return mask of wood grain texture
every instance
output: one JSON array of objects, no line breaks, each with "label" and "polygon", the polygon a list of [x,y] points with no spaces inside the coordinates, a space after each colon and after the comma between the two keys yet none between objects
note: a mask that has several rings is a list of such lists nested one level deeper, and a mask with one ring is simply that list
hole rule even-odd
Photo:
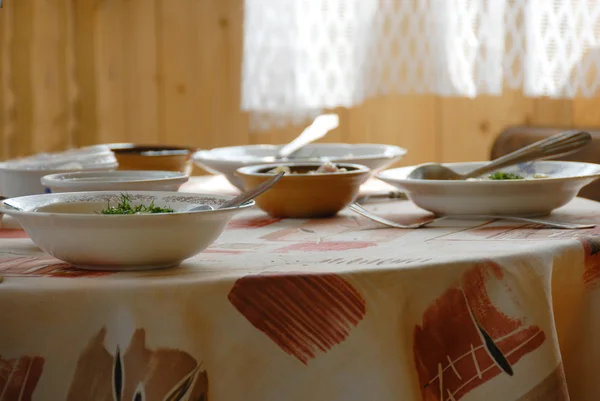
[{"label": "wood grain texture", "polygon": [[20,156],[35,152],[33,145],[33,130],[34,120],[33,105],[34,101],[32,88],[33,80],[31,76],[33,52],[35,45],[33,41],[33,32],[35,11],[35,4],[33,0],[23,1],[14,1],[3,4],[6,9],[11,8],[12,26],[13,39],[10,48],[11,77],[14,96],[14,125],[15,135],[9,138],[8,146],[12,156]]},{"label": "wood grain texture", "polygon": [[12,16],[13,8],[4,7],[0,9],[0,157],[5,159],[11,154],[10,149],[10,140],[14,134],[13,127],[14,109],[14,97],[11,74],[11,51],[13,40],[13,26],[14,17]]},{"label": "wood grain texture", "polygon": [[347,134],[343,140],[354,143],[366,142],[379,143],[388,143],[409,149],[408,155],[402,160],[401,164],[409,164],[440,159],[441,153],[438,119],[440,101],[434,96],[391,96],[370,100],[358,107],[351,109],[348,114],[349,121]]},{"label": "wood grain texture", "polygon": [[162,140],[174,144],[185,143],[196,144],[198,125],[205,115],[203,108],[206,104],[201,92],[201,81],[203,74],[200,68],[200,53],[202,52],[200,44],[200,26],[206,23],[206,15],[200,14],[201,2],[180,0],[159,0],[157,4],[158,16],[158,23],[160,34],[158,46],[159,50],[159,66],[161,106],[161,120]]},{"label": "wood grain texture", "polygon": [[[184,144],[204,148],[253,143],[284,143],[298,135],[305,126],[290,126],[257,132],[251,131],[248,115],[240,110],[241,73],[243,42],[243,0],[5,0],[0,16],[0,157],[4,158],[104,142],[124,142]],[[520,92],[506,91],[502,96],[471,99],[445,98],[429,95],[384,96],[369,100],[357,107],[335,109],[340,116],[340,126],[323,140],[330,142],[367,142],[390,143],[407,148],[410,154],[399,164],[409,164],[433,161],[486,160],[492,141],[506,126],[517,124],[569,127],[600,127],[600,98],[567,100],[526,98]]]},{"label": "wood grain texture", "polygon": [[123,12],[124,33],[123,40],[123,85],[124,90],[123,97],[125,114],[124,119],[124,136],[114,136],[113,141],[134,141],[146,143],[160,143],[158,70],[156,17],[156,3],[146,0],[130,0],[123,3]]},{"label": "wood grain texture", "polygon": [[72,146],[71,138],[67,130],[71,104],[68,100],[69,85],[67,76],[69,71],[67,63],[67,54],[69,50],[67,10],[70,3],[66,0],[28,0],[31,5],[31,18],[32,18],[29,73],[31,83],[28,88],[30,90],[31,108],[31,151],[36,152],[64,150]]},{"label": "wood grain texture", "polygon": [[96,9],[92,10],[92,19],[97,35],[95,43],[96,59],[96,71],[95,78],[97,82],[97,109],[99,125],[98,139],[102,142],[118,142],[120,138],[126,141],[127,136],[126,125],[126,115],[131,113],[131,109],[126,111],[125,93],[126,89],[126,49],[125,45],[126,39],[125,20],[127,2],[120,0],[103,0],[98,3]]},{"label": "wood grain texture", "polygon": [[95,12],[98,2],[85,0],[73,0],[71,13],[73,20],[73,39],[72,43],[75,62],[75,69],[74,73],[76,82],[75,103],[75,114],[76,118],[74,130],[74,141],[76,146],[83,146],[95,144],[100,142],[99,134],[98,97],[98,81],[96,77],[96,65],[97,31],[95,25]]},{"label": "wood grain texture", "polygon": [[444,98],[440,100],[440,107],[439,122],[441,154],[440,159],[444,162],[471,161],[484,160],[489,159],[489,150],[498,133],[502,131],[505,126],[523,124],[533,110],[533,100],[523,97],[520,93],[506,90],[504,95],[500,97],[484,96],[474,99],[450,98]]}]

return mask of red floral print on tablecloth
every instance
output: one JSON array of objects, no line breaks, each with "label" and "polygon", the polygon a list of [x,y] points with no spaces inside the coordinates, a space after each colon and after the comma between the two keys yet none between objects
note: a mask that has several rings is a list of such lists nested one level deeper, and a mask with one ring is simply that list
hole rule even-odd
[{"label": "red floral print on tablecloth", "polygon": [[29,238],[27,234],[24,230],[20,229],[4,228],[0,229],[0,239],[12,239]]},{"label": "red floral print on tablecloth", "polygon": [[579,240],[583,246],[585,254],[584,259],[584,266],[583,281],[587,289],[596,288],[600,283],[600,236],[596,235],[597,236],[591,236],[579,238]]},{"label": "red floral print on tablecloth", "polygon": [[497,308],[488,294],[486,286],[500,286],[500,291],[505,291],[510,294],[511,290],[503,280],[503,272],[498,264],[488,261],[476,265],[465,273],[459,285],[449,289],[438,298],[424,313],[422,324],[415,327],[414,334],[414,354],[423,400],[432,401],[458,400],[470,391],[501,374],[513,376],[513,367],[521,358],[539,348],[546,339],[546,335],[538,326],[525,324],[524,319],[509,317]]},{"label": "red floral print on tablecloth", "polygon": [[161,348],[151,349],[147,347],[145,329],[136,330],[127,347],[108,350],[105,346],[106,328],[102,328],[91,340],[79,357],[66,401],[81,401],[85,400],[106,401],[130,400],[135,401],[170,401],[183,400],[208,401],[208,376],[199,363],[188,354],[180,350]]},{"label": "red floral print on tablecloth", "polygon": [[358,216],[351,215],[349,216],[338,216],[333,218],[319,219],[312,219],[304,222],[298,226],[288,226],[267,234],[260,238],[269,241],[312,242],[341,241],[350,237],[355,240],[365,240],[377,242],[388,242],[406,234],[406,230],[386,229],[382,229],[380,224]]},{"label": "red floral print on tablecloth", "polygon": [[238,218],[233,219],[227,224],[227,229],[252,229],[266,227],[270,225],[274,224],[282,220],[281,218],[275,218],[267,216],[258,216],[260,217]]},{"label": "red floral print on tablecloth", "polygon": [[0,355],[0,401],[31,401],[33,393],[42,374],[44,365],[44,359],[36,356],[26,356],[16,359],[3,359]]},{"label": "red floral print on tablecloth", "polygon": [[114,273],[108,272],[100,272],[88,271],[74,268],[69,264],[54,258],[47,255],[41,255],[39,256],[23,256],[0,259],[0,274],[4,275],[25,276],[71,277],[96,277],[108,275]]},{"label": "red floral print on tablecloth", "polygon": [[230,302],[252,325],[265,334],[284,351],[305,364],[311,359],[316,357],[317,351],[326,352],[334,346],[344,341],[351,331],[363,318],[366,312],[366,303],[358,291],[341,276],[333,274],[314,275],[270,274],[243,277],[236,281],[228,296]]},{"label": "red floral print on tablecloth", "polygon": [[557,367],[549,375],[516,401],[566,401],[573,400],[569,396],[563,364],[559,363]]},{"label": "red floral print on tablecloth", "polygon": [[340,251],[344,251],[368,248],[377,246],[377,242],[357,241],[327,241],[325,242],[314,242],[300,243],[292,244],[272,251],[276,253],[299,252],[317,252]]}]

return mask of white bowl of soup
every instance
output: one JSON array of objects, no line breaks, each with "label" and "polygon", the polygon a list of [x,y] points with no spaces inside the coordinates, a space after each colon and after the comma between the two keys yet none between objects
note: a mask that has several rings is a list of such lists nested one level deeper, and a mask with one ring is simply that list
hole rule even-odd
[{"label": "white bowl of soup", "polygon": [[[220,236],[230,219],[237,213],[254,205],[253,200],[237,208],[218,208],[233,197],[227,196],[173,192],[133,191],[125,193],[119,191],[101,192],[76,192],[35,195],[6,199],[0,203],[0,212],[12,216],[22,227],[37,246],[54,257],[81,269],[119,271],[163,268],[176,266],[206,249]],[[210,210],[190,211],[201,205],[211,206]]]}]

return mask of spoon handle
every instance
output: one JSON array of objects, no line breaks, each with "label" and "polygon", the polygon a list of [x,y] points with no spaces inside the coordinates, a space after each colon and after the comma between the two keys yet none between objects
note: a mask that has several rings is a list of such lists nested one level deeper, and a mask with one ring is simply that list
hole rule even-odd
[{"label": "spoon handle", "polygon": [[466,174],[464,178],[475,178],[494,171],[504,167],[535,160],[566,155],[578,150],[589,143],[591,139],[590,133],[582,131],[567,131],[534,143],[490,162]]},{"label": "spoon handle", "polygon": [[246,191],[221,205],[218,209],[236,207],[241,205],[248,201],[253,199],[267,190],[276,183],[283,177],[284,173],[285,172],[281,172],[271,178],[248,191]]},{"label": "spoon handle", "polygon": [[281,148],[277,155],[277,158],[284,158],[289,156],[308,144],[325,136],[330,131],[339,126],[339,118],[337,114],[326,114],[316,117],[312,124],[307,127],[300,135],[291,142]]}]

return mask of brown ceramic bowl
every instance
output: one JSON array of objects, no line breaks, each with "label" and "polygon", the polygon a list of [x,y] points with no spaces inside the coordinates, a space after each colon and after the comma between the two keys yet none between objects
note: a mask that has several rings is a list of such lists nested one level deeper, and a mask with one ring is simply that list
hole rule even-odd
[{"label": "brown ceramic bowl", "polygon": [[363,165],[340,163],[336,163],[337,168],[346,168],[346,172],[310,174],[307,172],[317,169],[323,163],[284,163],[276,165],[260,165],[243,167],[236,171],[236,175],[240,177],[246,189],[253,188],[273,176],[268,172],[277,166],[289,166],[291,174],[286,173],[273,187],[255,199],[258,206],[273,217],[288,218],[312,218],[329,217],[334,215],[354,201],[358,195],[360,187],[369,177],[370,169]]},{"label": "brown ceramic bowl", "polygon": [[118,170],[140,170],[163,171],[175,171],[182,172],[189,175],[193,167],[191,156],[198,150],[193,148],[161,145],[116,144],[108,145],[114,153],[119,165]]}]

